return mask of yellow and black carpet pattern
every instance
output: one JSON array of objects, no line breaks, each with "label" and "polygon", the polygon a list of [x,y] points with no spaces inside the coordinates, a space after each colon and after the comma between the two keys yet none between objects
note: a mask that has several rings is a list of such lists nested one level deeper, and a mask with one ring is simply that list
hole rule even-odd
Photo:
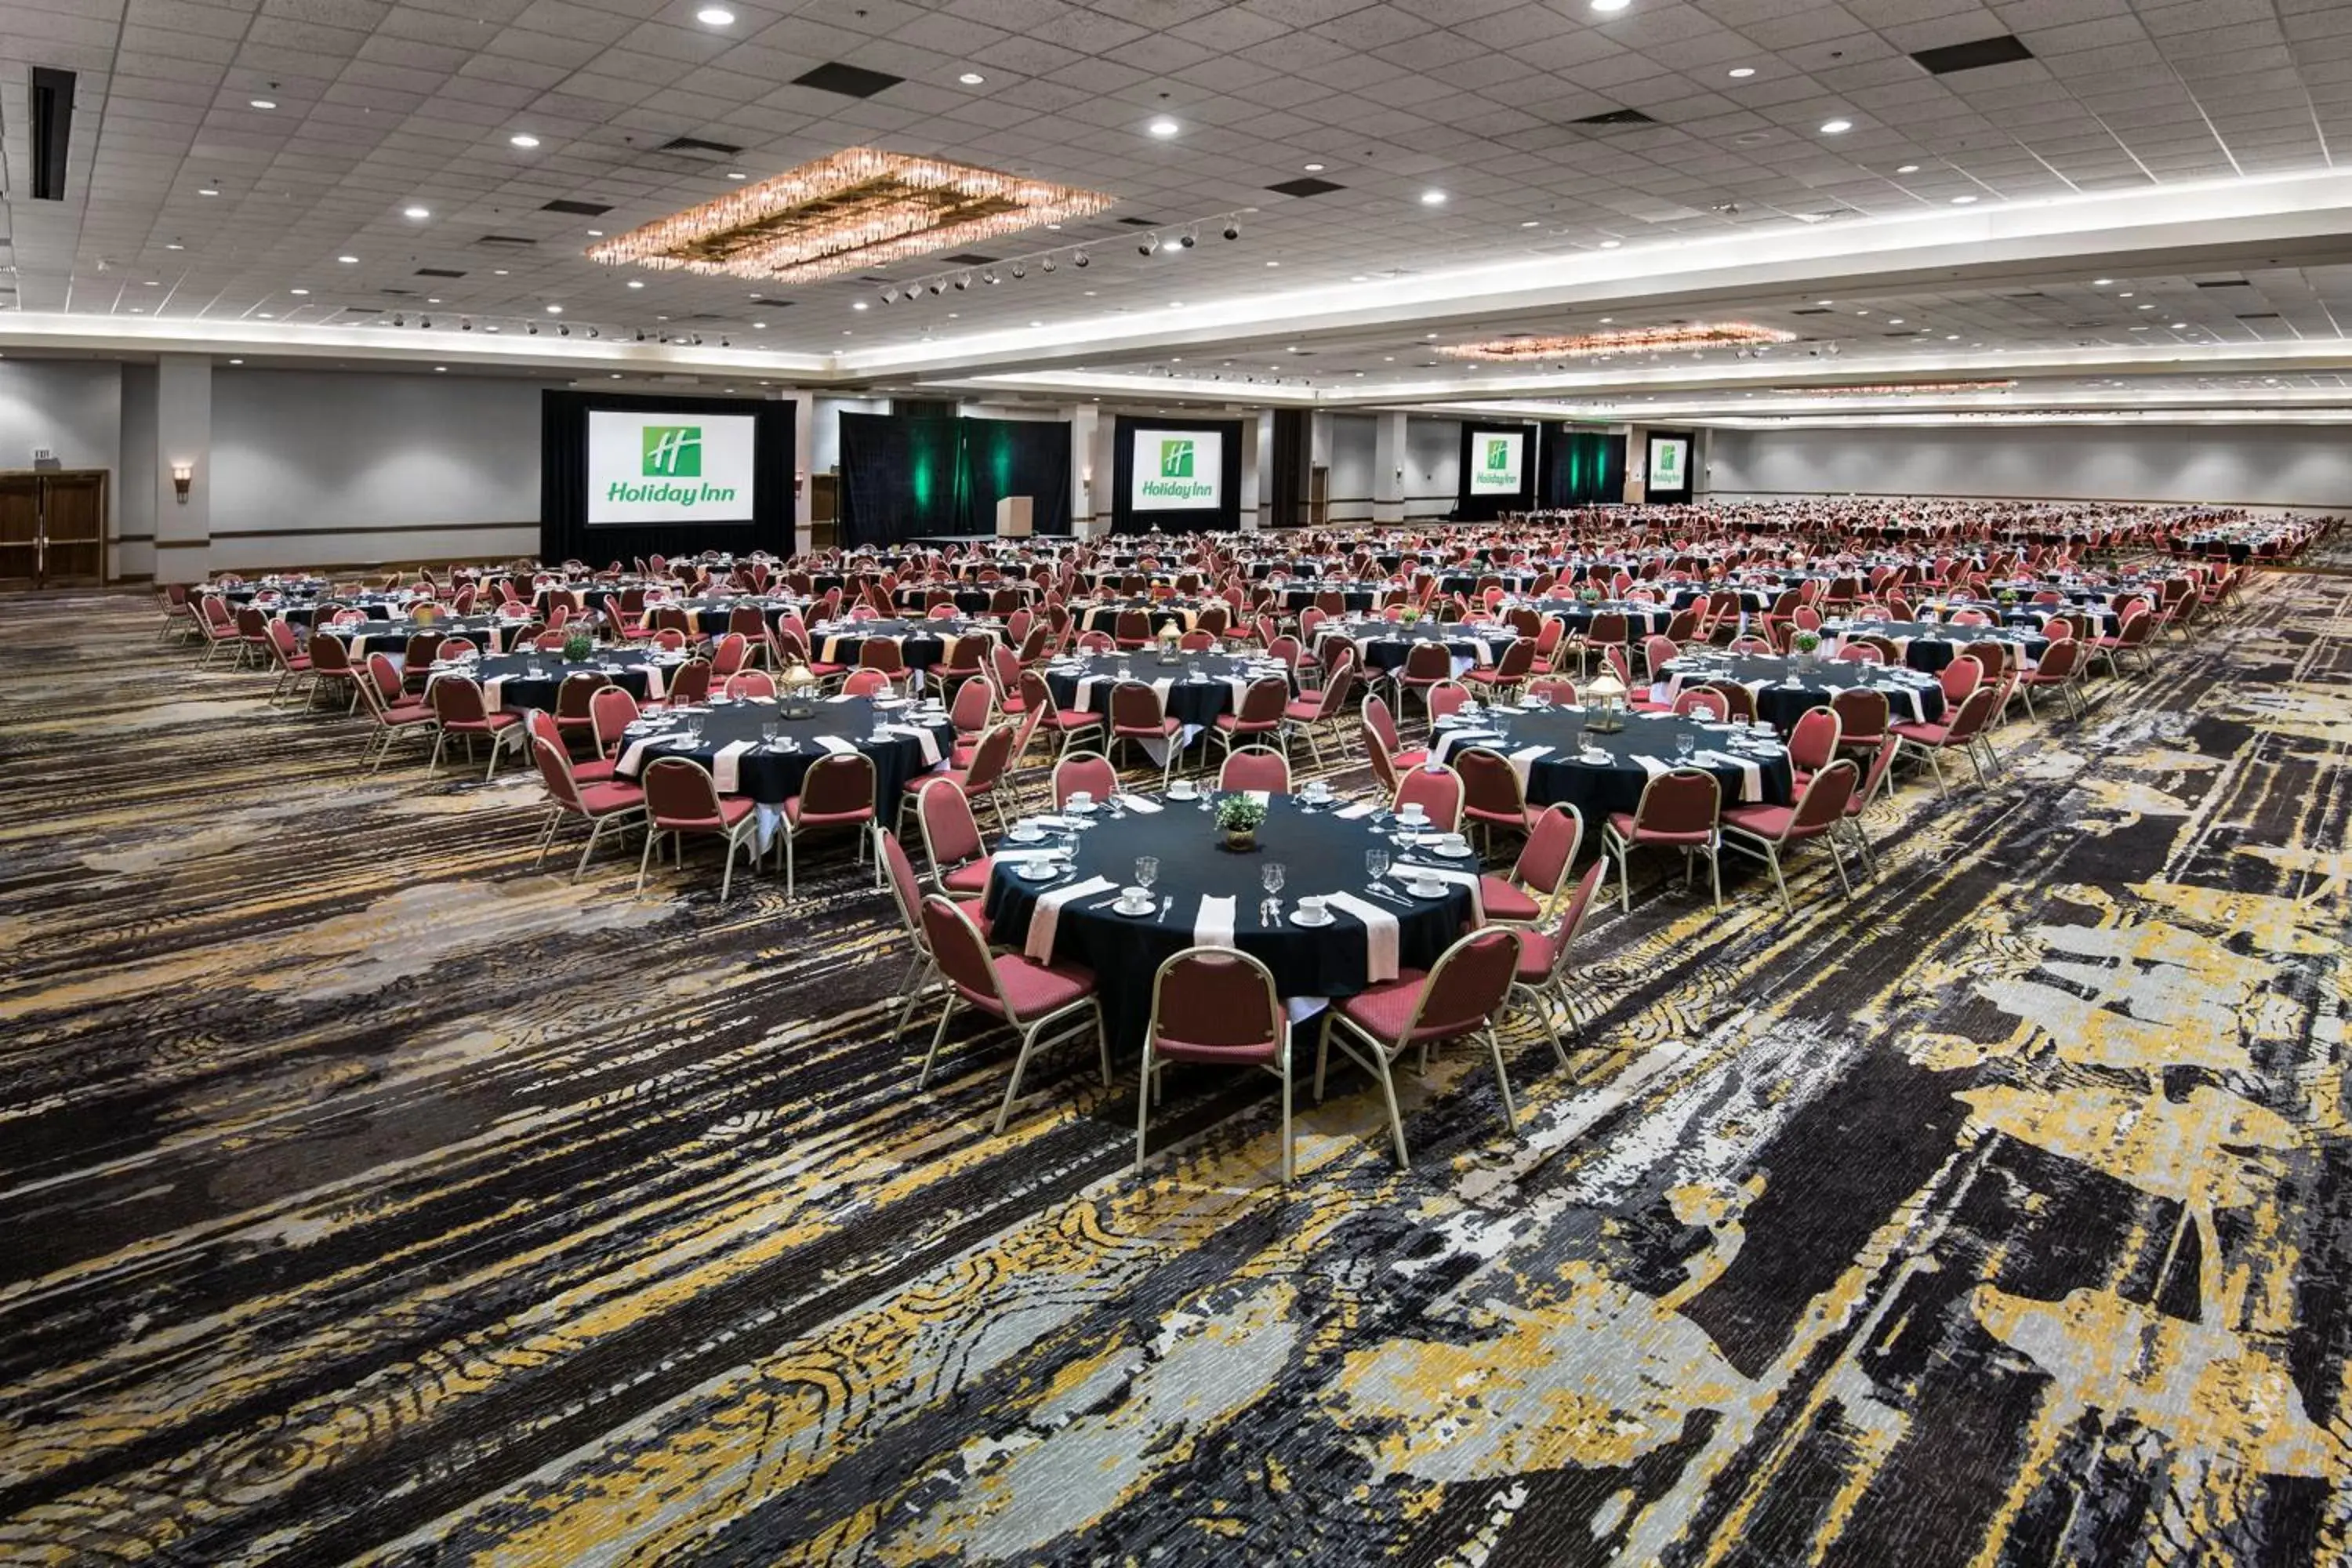
[{"label": "yellow and black carpet pattern", "polygon": [[927,1023],[887,1039],[905,951],[887,900],[842,847],[788,905],[766,875],[721,908],[708,849],[632,899],[635,844],[573,883],[530,866],[538,788],[520,777],[356,772],[361,724],[269,709],[253,674],[192,673],[129,597],[0,601],[0,1562],[36,1563],[995,1564],[1902,1565],[2336,1563],[2352,1557],[2352,1140],[2345,1089],[2352,582],[2266,578],[2234,616],[2126,681],[2101,680],[2088,719],[2006,725],[2000,777],[1942,798],[1921,778],[1870,814],[1885,874],[1849,905],[1809,854],[1793,919],[1736,859],[1723,913],[1657,879],[1595,923],[1580,976],[1590,1028],[1565,1074],[1524,1020],[1509,1038],[1523,1135],[1505,1133],[1490,1072],[1465,1049],[1401,1079],[1413,1167],[1391,1166],[1375,1092],[1347,1074],[1302,1115],[1297,1183],[1278,1186],[1271,1079],[1173,1076],[1146,1176],[1130,1176],[1134,1070],[1101,1091],[1075,1051],[1045,1059],[1004,1137],[988,1131],[1011,1056],[1003,1031],[961,1026],[930,1089],[912,1086]]}]

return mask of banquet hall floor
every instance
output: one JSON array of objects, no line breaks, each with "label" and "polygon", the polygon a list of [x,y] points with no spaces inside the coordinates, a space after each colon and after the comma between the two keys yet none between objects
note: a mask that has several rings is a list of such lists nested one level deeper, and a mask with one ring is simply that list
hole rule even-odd
[{"label": "banquet hall floor", "polygon": [[1598,1016],[1567,1074],[1524,1026],[1510,1040],[1525,1136],[1504,1133],[1490,1074],[1465,1050],[1401,1080],[1414,1163],[1397,1173],[1360,1078],[1303,1116],[1298,1182],[1278,1187],[1270,1089],[1210,1075],[1174,1079],[1146,1178],[1131,1179],[1132,1068],[1107,1093],[1060,1056],[1001,1139],[987,1131],[1010,1061],[1003,1032],[959,1028],[940,1082],[918,1094],[908,1039],[885,1040],[903,948],[887,900],[833,852],[798,910],[768,876],[719,908],[709,855],[633,900],[634,854],[608,854],[579,886],[530,869],[536,784],[354,772],[359,725],[269,710],[257,676],[191,672],[134,596],[0,598],[0,1563],[1572,1565],[2321,1563],[2352,1555],[2352,1142],[2345,1088],[2352,584],[2315,574],[2259,582],[2229,626],[2101,698],[2085,722],[2005,729],[2006,776],[1941,803],[1923,782],[1872,814],[1886,876],[1849,905],[1808,856],[1793,920],[1737,864],[1721,915],[1654,879],[1591,933],[1583,993]]}]

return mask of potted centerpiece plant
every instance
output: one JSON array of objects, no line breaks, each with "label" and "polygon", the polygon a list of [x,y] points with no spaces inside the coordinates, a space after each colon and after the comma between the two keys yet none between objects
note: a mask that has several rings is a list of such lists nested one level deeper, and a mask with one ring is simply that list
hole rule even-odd
[{"label": "potted centerpiece plant", "polygon": [[1409,627],[1417,624],[1422,617],[1423,612],[1417,605],[1406,605],[1401,612],[1399,623]]},{"label": "potted centerpiece plant", "polygon": [[1246,795],[1236,795],[1223,799],[1216,808],[1215,820],[1223,835],[1224,847],[1234,852],[1248,852],[1256,848],[1256,832],[1266,817],[1266,806]]},{"label": "potted centerpiece plant", "polygon": [[1809,629],[1800,629],[1791,636],[1790,646],[1799,669],[1811,669],[1817,662],[1822,639],[1818,632]]},{"label": "potted centerpiece plant", "polygon": [[585,630],[572,629],[562,643],[562,657],[567,662],[584,662],[593,655],[594,645],[593,637]]}]

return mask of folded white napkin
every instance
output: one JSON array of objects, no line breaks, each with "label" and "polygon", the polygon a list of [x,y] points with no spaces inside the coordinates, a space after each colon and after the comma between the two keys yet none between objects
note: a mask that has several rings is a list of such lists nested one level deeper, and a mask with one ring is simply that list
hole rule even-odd
[{"label": "folded white napkin", "polygon": [[1162,678],[1150,683],[1157,693],[1164,710],[1175,682],[1174,678]]},{"label": "folded white napkin", "polygon": [[1761,770],[1758,763],[1738,754],[1720,751],[1707,751],[1696,753],[1696,760],[1722,766],[1736,766],[1741,770],[1742,780],[1738,799],[1743,803],[1760,803],[1763,798]]},{"label": "folded white napkin", "polygon": [[1328,903],[1357,918],[1365,928],[1367,950],[1367,979],[1374,984],[1395,979],[1399,972],[1399,925],[1394,911],[1376,901],[1342,890],[1328,895]]},{"label": "folded white napkin", "polygon": [[1658,758],[1636,753],[1630,759],[1642,767],[1650,777],[1654,778],[1670,771],[1669,765]]},{"label": "folded white napkin", "polygon": [[1528,784],[1533,762],[1549,754],[1552,749],[1549,745],[1540,743],[1523,748],[1508,754],[1507,758],[1524,790]]},{"label": "folded white napkin", "polygon": [[1110,677],[1087,676],[1079,679],[1071,707],[1072,710],[1077,712],[1094,712],[1094,697],[1097,687],[1112,683]]},{"label": "folded white napkin", "polygon": [[1204,896],[1201,899],[1194,926],[1194,942],[1197,946],[1234,948],[1236,903],[1235,897]]},{"label": "folded white napkin", "polygon": [[916,740],[919,743],[927,768],[936,767],[941,759],[937,739],[930,730],[920,725],[904,724],[885,725],[885,732]]},{"label": "folded white napkin", "polygon": [[816,744],[831,754],[852,754],[859,749],[852,742],[835,736],[819,735],[814,738]]},{"label": "folded white napkin", "polygon": [[1471,895],[1473,925],[1484,925],[1486,919],[1483,901],[1481,877],[1475,871],[1465,871],[1441,868],[1417,861],[1400,868],[1404,875],[1413,878],[1427,878],[1465,887]]},{"label": "folded white napkin", "polygon": [[662,731],[646,735],[635,740],[627,747],[616,766],[615,772],[621,775],[633,776],[639,773],[645,764],[646,752],[667,740],[669,732]]},{"label": "folded white napkin", "polygon": [[755,742],[739,741],[722,747],[714,756],[712,773],[714,786],[722,794],[734,793],[740,788],[739,767],[740,757],[754,749]]},{"label": "folded white napkin", "polygon": [[645,666],[648,700],[659,700],[667,690],[663,667],[655,663],[648,662]]},{"label": "folded white napkin", "polygon": [[1115,884],[1097,875],[1055,889],[1042,896],[1033,910],[1024,948],[1024,953],[1034,962],[1044,963],[1052,961],[1061,910],[1072,900],[1111,891]]},{"label": "folded white napkin", "polygon": [[994,864],[1016,868],[1038,864],[1052,859],[1067,856],[1067,849],[1056,847],[1016,847],[1001,848],[992,857]]},{"label": "folded white napkin", "polygon": [[484,682],[481,689],[486,710],[492,712],[499,710],[501,703],[503,686],[507,678],[499,676]]},{"label": "folded white napkin", "polygon": [[1376,808],[1374,804],[1368,802],[1358,802],[1340,809],[1332,815],[1339,820],[1357,820],[1370,816]]},{"label": "folded white napkin", "polygon": [[1143,815],[1155,815],[1163,809],[1163,804],[1139,795],[1123,794],[1120,797],[1127,809]]}]

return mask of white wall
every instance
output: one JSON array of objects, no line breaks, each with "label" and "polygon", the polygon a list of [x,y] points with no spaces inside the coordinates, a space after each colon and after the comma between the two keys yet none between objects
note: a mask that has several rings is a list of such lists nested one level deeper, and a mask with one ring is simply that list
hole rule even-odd
[{"label": "white wall", "polygon": [[62,468],[109,469],[109,524],[120,518],[121,435],[121,366],[115,363],[0,359],[0,468],[31,468],[34,447],[53,447]]},{"label": "white wall", "polygon": [[1404,513],[1407,519],[1443,518],[1454,510],[1459,499],[1460,421],[1414,416],[1407,420],[1403,484]]},{"label": "white wall", "polygon": [[1336,414],[1329,416],[1328,485],[1329,520],[1332,523],[1365,522],[1371,520],[1378,421],[1373,416]]},{"label": "white wall", "polygon": [[218,570],[284,563],[337,564],[424,559],[493,559],[536,552],[539,540],[541,384],[505,378],[237,370],[217,365],[214,374],[211,565]]},{"label": "white wall", "polygon": [[156,367],[143,364],[120,365],[121,425],[120,463],[113,486],[119,542],[110,572],[116,577],[152,577],[154,570],[159,477],[155,468],[158,387]]},{"label": "white wall", "polygon": [[2236,503],[2262,507],[2352,508],[2352,433],[2325,426],[2116,426],[1923,427],[1898,431],[1834,428],[1773,430],[1719,428],[1713,431],[1705,471],[1713,500],[1839,494]]}]

